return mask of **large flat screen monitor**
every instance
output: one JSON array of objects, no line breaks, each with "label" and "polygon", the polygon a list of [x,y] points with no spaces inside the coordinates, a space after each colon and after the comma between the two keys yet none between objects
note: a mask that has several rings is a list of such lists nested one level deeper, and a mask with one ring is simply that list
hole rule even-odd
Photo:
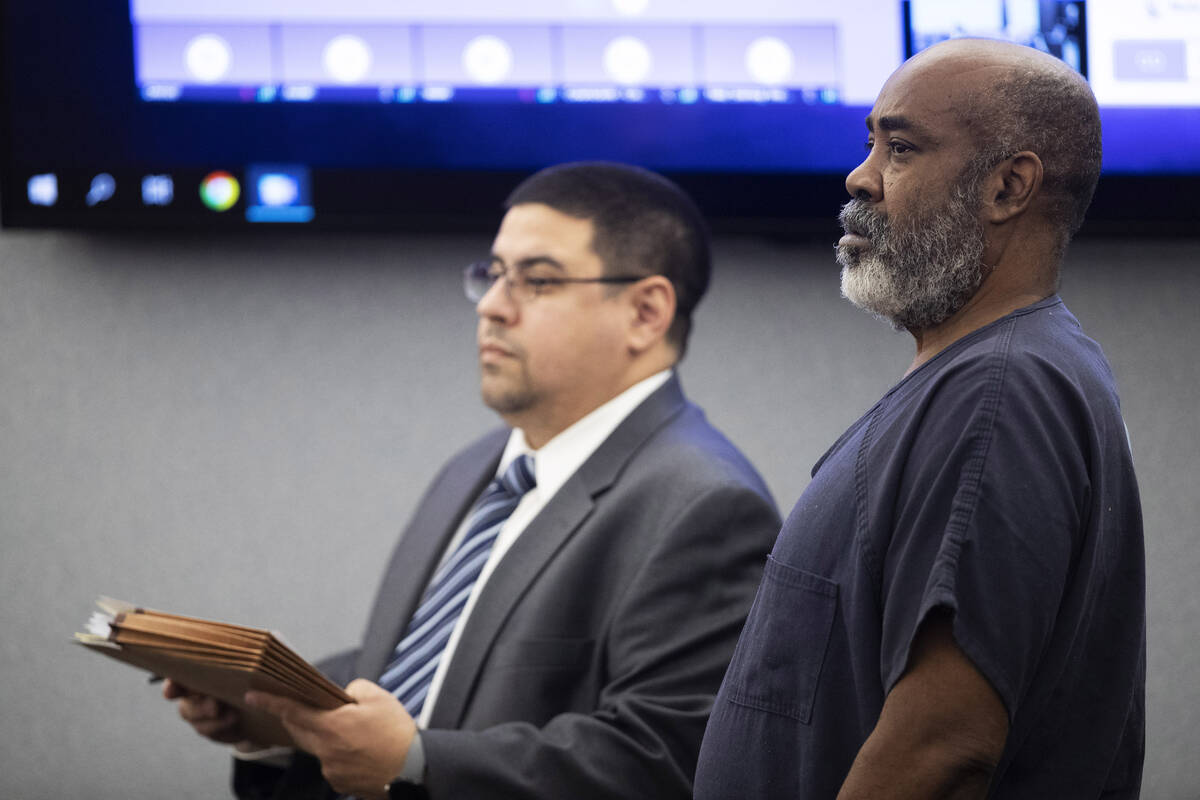
[{"label": "large flat screen monitor", "polygon": [[1105,129],[1105,174],[1094,215],[1101,223],[1134,228],[1196,226],[1200,165],[1200,5],[1192,0],[984,0],[968,3],[948,0],[465,0],[10,0],[4,6],[1,212],[6,226],[413,227],[493,221],[505,192],[520,176],[547,164],[578,159],[620,159],[669,173],[694,193],[717,226],[802,230],[815,219],[826,225],[843,199],[842,176],[861,159],[865,116],[885,78],[909,55],[948,36],[1002,37],[1048,51],[1088,77],[1101,104]]}]

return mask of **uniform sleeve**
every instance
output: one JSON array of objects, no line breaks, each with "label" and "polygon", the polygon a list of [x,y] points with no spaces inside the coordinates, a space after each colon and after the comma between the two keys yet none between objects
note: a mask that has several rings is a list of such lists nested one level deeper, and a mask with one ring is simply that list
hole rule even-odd
[{"label": "uniform sleeve", "polygon": [[929,399],[918,422],[898,487],[892,537],[882,564],[882,630],[881,672],[887,692],[904,672],[917,628],[933,608],[946,608],[952,612],[955,641],[1002,697],[1011,719],[1022,701],[1057,621],[1058,611],[1077,553],[1090,490],[1086,458],[1087,413],[1070,381],[1038,357],[1025,353],[1010,358],[996,354],[950,374]]}]

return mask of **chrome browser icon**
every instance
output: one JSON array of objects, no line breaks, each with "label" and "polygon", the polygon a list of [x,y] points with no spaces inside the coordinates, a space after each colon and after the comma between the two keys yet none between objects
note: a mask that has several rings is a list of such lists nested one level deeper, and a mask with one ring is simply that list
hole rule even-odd
[{"label": "chrome browser icon", "polygon": [[235,177],[226,171],[214,171],[205,176],[200,185],[200,196],[203,203],[209,208],[215,211],[222,212],[232,208],[238,201],[241,191],[239,183]]}]

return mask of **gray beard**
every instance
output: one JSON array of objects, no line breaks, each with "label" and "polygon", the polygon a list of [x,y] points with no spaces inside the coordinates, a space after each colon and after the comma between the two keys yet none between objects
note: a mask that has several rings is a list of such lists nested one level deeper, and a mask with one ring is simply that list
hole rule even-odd
[{"label": "gray beard", "polygon": [[908,220],[892,220],[870,209],[869,204],[856,198],[845,204],[839,216],[844,229],[867,237],[871,245],[865,249],[838,245],[837,260],[842,265],[841,292],[851,303],[890,323],[896,330],[923,331],[945,322],[975,294],[987,272],[982,260],[986,242],[979,218],[979,187],[967,185],[976,181],[960,180],[943,207],[920,211]]}]

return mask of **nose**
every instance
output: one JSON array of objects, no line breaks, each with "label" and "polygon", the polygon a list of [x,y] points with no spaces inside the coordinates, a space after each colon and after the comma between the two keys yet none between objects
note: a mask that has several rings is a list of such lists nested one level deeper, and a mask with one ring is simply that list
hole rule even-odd
[{"label": "nose", "polygon": [[508,324],[515,320],[518,309],[511,296],[506,277],[501,277],[492,284],[476,304],[477,315],[482,319],[496,320]]},{"label": "nose", "polygon": [[847,175],[845,185],[848,193],[853,197],[864,201],[875,202],[882,200],[882,181],[878,170],[873,163],[873,151],[854,169]]}]

